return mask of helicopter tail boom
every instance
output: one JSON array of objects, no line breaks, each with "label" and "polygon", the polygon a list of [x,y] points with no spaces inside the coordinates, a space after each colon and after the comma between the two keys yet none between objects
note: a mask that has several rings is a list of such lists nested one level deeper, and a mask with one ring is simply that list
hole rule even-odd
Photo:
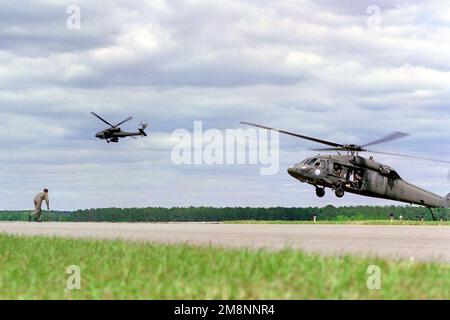
[{"label": "helicopter tail boom", "polygon": [[445,200],[446,204],[445,207],[448,208],[450,208],[450,192],[445,198],[446,202]]}]

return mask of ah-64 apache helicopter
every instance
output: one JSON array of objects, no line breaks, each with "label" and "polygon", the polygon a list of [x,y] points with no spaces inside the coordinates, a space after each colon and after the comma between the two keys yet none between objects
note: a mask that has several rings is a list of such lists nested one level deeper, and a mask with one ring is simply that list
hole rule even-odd
[{"label": "ah-64 apache helicopter", "polygon": [[[325,194],[325,188],[333,189],[337,197],[342,198],[346,192],[370,197],[379,198],[420,205],[426,207],[430,210],[433,220],[437,220],[433,208],[450,208],[450,193],[445,198],[416,186],[403,180],[393,168],[375,161],[373,157],[365,158],[358,154],[362,152],[367,152],[447,163],[450,162],[441,160],[368,150],[367,147],[406,137],[408,134],[396,132],[367,144],[360,146],[352,144],[341,144],[314,138],[260,125],[246,122],[241,123],[248,125],[278,132],[329,146],[323,149],[312,149],[316,151],[336,151],[338,155],[319,155],[307,159],[289,168],[287,173],[300,181],[315,186],[317,196],[322,198]],[[344,151],[346,154],[339,153]]]},{"label": "ah-64 apache helicopter", "polygon": [[92,115],[93,115],[111,127],[97,133],[95,137],[100,139],[105,140],[109,143],[118,143],[120,138],[133,137],[139,136],[146,137],[147,135],[145,131],[148,125],[145,123],[141,123],[141,127],[139,128],[137,132],[130,132],[122,131],[119,126],[133,119],[134,118],[130,117],[119,123],[115,125],[113,125],[95,113],[91,111]]}]

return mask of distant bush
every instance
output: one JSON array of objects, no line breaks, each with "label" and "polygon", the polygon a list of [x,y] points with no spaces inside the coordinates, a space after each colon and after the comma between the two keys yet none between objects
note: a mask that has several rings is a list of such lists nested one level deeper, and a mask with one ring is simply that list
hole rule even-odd
[{"label": "distant bush", "polygon": [[[328,206],[323,208],[285,208],[281,207],[267,208],[223,208],[201,207],[177,208],[111,208],[80,210],[72,212],[62,212],[56,211],[44,212],[43,217],[45,221],[90,222],[203,222],[248,220],[263,221],[279,220],[284,221],[310,221],[315,214],[319,220],[337,221],[358,220],[388,220],[392,212],[397,219],[402,215],[404,220],[419,220],[422,216],[427,220],[432,220],[427,208],[417,207],[397,207],[393,206],[379,207],[366,206],[350,207],[338,207]],[[27,221],[30,211],[0,211],[0,221]],[[437,209],[435,215],[449,221],[450,215],[450,209]]]}]

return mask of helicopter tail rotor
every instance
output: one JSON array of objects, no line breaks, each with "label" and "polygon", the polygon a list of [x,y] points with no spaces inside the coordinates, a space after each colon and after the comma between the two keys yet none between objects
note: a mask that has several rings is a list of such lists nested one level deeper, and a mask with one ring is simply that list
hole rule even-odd
[{"label": "helicopter tail rotor", "polygon": [[147,135],[145,131],[145,130],[148,126],[148,124],[146,123],[141,123],[140,126],[141,126],[139,130],[139,131],[141,135],[141,136],[146,137],[147,137]]}]

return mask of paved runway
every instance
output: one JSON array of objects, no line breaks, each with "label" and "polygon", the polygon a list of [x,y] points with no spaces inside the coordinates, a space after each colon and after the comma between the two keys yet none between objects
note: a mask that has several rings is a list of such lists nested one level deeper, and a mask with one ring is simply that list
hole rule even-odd
[{"label": "paved runway", "polygon": [[375,256],[393,259],[420,261],[434,261],[450,263],[450,227],[446,226],[372,226],[350,225],[241,225],[190,223],[153,224],[147,223],[37,223],[15,222],[0,222],[0,232],[12,234],[58,236],[81,238],[138,240],[161,243],[186,243],[198,245],[211,245],[229,247],[267,248],[276,250],[284,248],[294,248],[326,255],[336,255],[349,254],[361,256]]}]

